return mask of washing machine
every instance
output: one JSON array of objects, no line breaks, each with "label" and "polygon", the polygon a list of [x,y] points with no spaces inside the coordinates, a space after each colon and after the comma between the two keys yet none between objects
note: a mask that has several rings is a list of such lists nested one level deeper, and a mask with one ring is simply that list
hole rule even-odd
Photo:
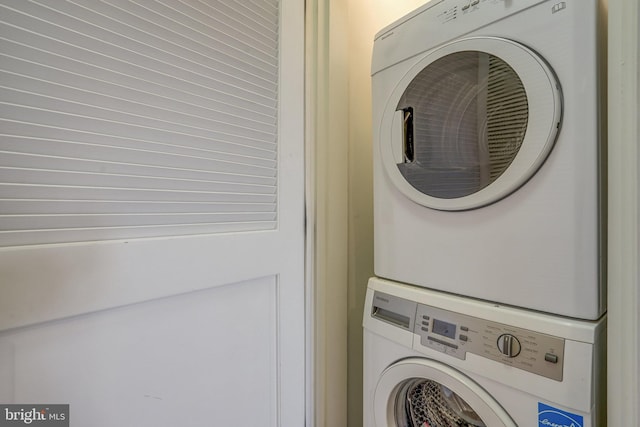
[{"label": "washing machine", "polygon": [[566,318],[456,296],[426,289],[374,278],[369,281],[364,312],[364,425],[368,427],[439,427],[462,426],[489,427],[602,427],[606,425],[606,315],[597,321],[590,321]]},{"label": "washing machine", "polygon": [[605,3],[597,0],[434,0],[376,34],[372,63],[373,114],[375,272],[377,276],[438,290],[570,317],[596,320],[606,311],[605,155],[606,113],[606,46]]}]

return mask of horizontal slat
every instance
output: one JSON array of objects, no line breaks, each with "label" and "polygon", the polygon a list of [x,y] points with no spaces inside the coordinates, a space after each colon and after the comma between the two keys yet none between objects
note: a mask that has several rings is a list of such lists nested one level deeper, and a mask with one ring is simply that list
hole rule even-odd
[{"label": "horizontal slat", "polygon": [[74,242],[82,242],[104,240],[126,240],[140,238],[146,238],[220,233],[258,231],[275,229],[275,221],[251,222],[246,223],[238,222],[215,224],[199,224],[177,225],[134,227],[76,229],[51,230],[41,230],[21,232],[0,232],[0,247],[46,244]]},{"label": "horizontal slat", "polygon": [[161,177],[143,177],[132,175],[122,175],[45,170],[13,168],[0,168],[0,176],[5,183],[40,185],[53,185],[72,186],[79,182],[84,186],[99,188],[120,188],[153,190],[243,193],[268,194],[275,194],[275,187],[246,184],[217,182],[213,181],[184,180]]},{"label": "horizontal slat", "polygon": [[200,135],[192,133],[184,133],[167,129],[160,129],[133,124],[92,117],[60,111],[40,109],[36,107],[26,107],[22,105],[8,104],[0,102],[0,115],[4,120],[28,123],[38,126],[45,126],[110,135],[120,138],[128,138],[132,139],[158,141],[169,144],[175,142],[178,146],[182,139],[196,141],[201,140],[204,147],[209,138],[226,143],[235,143],[242,146],[267,145],[271,148],[274,141],[263,141],[235,136],[227,135],[213,131],[208,132],[197,131]]},{"label": "horizontal slat", "polygon": [[[268,159],[274,159],[276,155],[275,144],[267,143],[256,144],[261,146],[247,145],[248,140],[238,141],[225,141],[185,135],[176,135],[169,132],[141,132],[135,135],[127,136],[127,131],[133,131],[129,128],[120,129],[116,127],[88,129],[68,128],[51,125],[23,121],[36,119],[26,115],[23,120],[0,119],[0,133],[6,138],[20,138],[24,140],[45,140],[108,147],[116,147],[125,149],[150,151],[172,155],[180,155],[196,157],[207,157],[207,153],[214,152],[232,153],[243,156],[256,157]],[[26,113],[30,110],[20,110]]]},{"label": "horizontal slat", "polygon": [[[139,16],[148,16],[153,13],[153,20],[164,27],[184,35],[195,42],[199,42],[206,46],[214,47],[219,51],[252,64],[256,60],[261,61],[263,67],[276,71],[277,61],[271,52],[277,48],[276,40],[277,22],[270,22],[260,17],[261,23],[267,23],[259,27],[262,41],[271,41],[263,50],[255,43],[245,43],[224,31],[217,22],[189,7],[183,2],[178,11],[175,2],[158,0],[154,2],[140,2]],[[133,3],[122,0],[110,0],[111,4],[117,5],[123,8],[133,8]],[[260,15],[249,9],[247,15],[251,14],[251,19]],[[248,20],[244,19],[245,24],[240,24],[240,28],[245,28]],[[242,7],[236,4],[237,10]]]},{"label": "horizontal slat", "polygon": [[[135,64],[146,69],[170,76],[191,81],[207,87],[232,88],[248,97],[261,97],[266,101],[273,96],[275,89],[272,78],[270,83],[258,85],[247,79],[239,79],[231,73],[223,73],[218,69],[210,69],[199,64],[187,63],[179,58],[171,57],[156,49],[151,52],[138,52],[129,48],[136,41],[121,40],[119,44],[104,41],[103,38],[112,38],[96,27],[85,28],[85,23],[47,9],[29,10],[30,13],[45,13],[51,15],[52,22],[5,7],[0,9],[0,19],[4,22],[2,34],[9,34],[8,38],[30,45],[33,38],[44,37],[53,41],[64,43],[81,50],[84,57],[90,58],[96,55],[103,56],[115,61],[115,66],[125,63]],[[257,71],[269,65],[258,59],[248,56],[241,58],[234,58],[229,54],[222,60],[236,68],[242,69],[248,67]],[[31,3],[25,1],[27,9]],[[34,32],[24,31],[31,28]]]},{"label": "horizontal slat", "polygon": [[[215,2],[209,1],[205,2],[192,0],[190,1],[181,1],[181,3],[187,6],[183,11],[195,19],[200,20],[207,25],[218,29],[244,45],[254,47],[264,51],[270,51],[277,48],[277,15],[278,13],[277,4],[270,4],[266,1],[261,1],[257,4],[252,2],[252,6],[259,14],[267,16],[271,19],[274,24],[271,28],[265,28],[262,33],[256,29],[257,25],[249,25],[241,19],[235,19],[234,15],[238,10],[230,9],[223,10],[224,5],[220,5],[214,9]],[[170,5],[175,3],[165,1],[164,3]],[[187,8],[194,9],[192,11]]]},{"label": "horizontal slat", "polygon": [[221,171],[213,172],[185,168],[185,169],[167,167],[100,161],[80,160],[42,156],[37,160],[30,156],[6,154],[0,156],[0,167],[7,170],[0,177],[6,177],[9,170],[18,169],[38,170],[33,168],[38,166],[43,170],[62,172],[67,171],[75,173],[94,173],[169,179],[225,183],[244,185],[244,184],[275,187],[275,171],[262,175],[239,174],[237,170],[226,173]]},{"label": "horizontal slat", "polygon": [[[195,120],[188,120],[183,116],[180,121],[169,121],[162,117],[154,117],[149,109],[145,109],[146,115],[134,113],[135,109],[129,112],[120,109],[122,103],[107,108],[89,103],[70,100],[62,97],[67,95],[64,91],[60,97],[56,97],[7,88],[0,87],[0,97],[3,105],[2,109],[6,112],[5,106],[12,108],[25,108],[30,109],[30,115],[37,119],[37,114],[45,115],[53,112],[91,121],[110,122],[119,126],[133,126],[158,131],[162,131],[195,136],[215,138],[225,140],[236,138],[268,142],[273,142],[273,133],[261,132],[242,127],[216,123],[209,126],[205,126]],[[9,113],[3,115],[9,118]]]},{"label": "horizontal slat", "polygon": [[150,115],[161,119],[165,117],[167,121],[174,121],[179,120],[183,117],[201,122],[200,126],[220,124],[233,125],[258,131],[275,133],[275,123],[273,119],[267,117],[260,121],[243,116],[234,115],[197,105],[182,103],[172,99],[129,89],[121,86],[102,82],[93,78],[89,78],[5,56],[0,61],[0,86],[55,97],[63,93],[68,100],[84,103],[90,102],[95,105],[112,108],[115,106],[122,111],[132,110],[136,112],[142,108]]},{"label": "horizontal slat", "polygon": [[[164,39],[143,30],[134,23],[124,23],[116,17],[103,13],[97,13],[85,7],[67,2],[61,2],[52,7],[45,2],[40,5],[32,3],[21,8],[21,12],[38,19],[53,19],[53,24],[65,28],[69,28],[93,38],[99,39],[102,43],[117,46],[121,46],[131,52],[140,56],[140,63],[147,59],[152,59],[171,64],[181,64],[187,61],[190,68],[202,74],[217,76],[221,79],[231,81],[245,81],[250,85],[256,85],[255,89],[261,91],[265,88],[275,89],[275,66],[253,66],[250,73],[248,63],[243,67],[234,67],[229,64],[236,58],[228,57],[218,50],[214,49],[215,41],[208,46],[199,45],[187,40],[178,43]],[[23,21],[7,21],[23,28],[31,28],[27,25],[20,25]],[[97,12],[108,6],[96,2]],[[53,37],[59,40],[71,40],[67,37]],[[158,32],[167,31],[158,25]],[[172,34],[175,40],[177,34]],[[40,33],[45,35],[50,33]]]},{"label": "horizontal slat", "polygon": [[[168,22],[164,18],[162,22],[154,21],[148,10],[137,8],[142,14],[129,13],[126,8],[132,4],[110,5],[102,1],[92,8],[95,14],[90,11],[79,12],[77,8],[71,12],[74,16],[95,24],[106,30],[125,35],[142,43],[182,57],[206,64],[210,62],[215,64],[215,69],[230,71],[229,75],[238,74],[248,77],[248,81],[253,76],[273,82],[277,75],[277,64],[274,53],[278,48],[275,33],[265,36],[259,34],[257,38],[252,38],[243,32],[244,28],[233,27],[227,22],[198,13],[192,4],[170,2],[166,5],[179,9],[178,15],[189,16],[191,21],[182,26],[162,25]],[[234,62],[235,56],[239,59],[248,58],[244,66],[232,69],[229,64]],[[247,66],[254,61],[254,56],[265,62],[258,67]],[[152,6],[151,2],[141,2],[143,8]],[[196,29],[200,29],[195,33],[196,37],[190,37],[193,33],[184,33]],[[77,6],[84,7],[80,1]]]},{"label": "horizontal slat", "polygon": [[[135,58],[125,60],[43,36],[14,27],[7,23],[2,24],[0,20],[0,37],[8,43],[45,52],[55,52],[55,56],[85,64],[85,68],[100,68],[112,74],[130,76],[135,79],[151,82],[168,88],[186,92],[194,95],[201,94],[209,98],[224,100],[232,104],[251,109],[253,103],[267,114],[276,107],[275,94],[268,96],[261,94],[256,94],[242,89],[243,85],[234,85],[221,80],[216,80],[206,77],[200,77],[191,73],[187,73],[180,69],[171,69],[167,66],[158,68],[153,64],[134,62]],[[28,52],[24,56],[19,54],[15,57],[25,59],[31,56]]]},{"label": "horizontal slat", "polygon": [[120,69],[115,69],[113,60],[96,55],[94,63],[87,63],[83,51],[61,43],[54,42],[48,39],[31,36],[30,45],[0,37],[0,50],[6,58],[10,57],[29,63],[28,68],[42,68],[46,70],[59,70],[72,74],[119,86],[133,91],[151,94],[171,100],[181,101],[188,104],[200,105],[243,117],[249,114],[261,115],[270,120],[275,120],[274,104],[264,105],[242,98],[233,93],[228,94],[213,90],[209,87],[195,85],[191,82],[172,78],[128,64],[118,64]]},{"label": "horizontal slat", "polygon": [[131,201],[95,201],[85,200],[81,201],[44,199],[36,200],[22,200],[0,199],[3,213],[9,215],[34,215],[42,213],[42,205],[46,204],[48,214],[136,214],[152,212],[165,213],[212,213],[235,212],[275,212],[275,203],[239,203],[229,202],[225,203],[187,202],[153,202]]},{"label": "horizontal slat", "polygon": [[[77,167],[81,166],[77,161],[75,165],[75,171],[69,173],[99,173],[106,174],[170,179],[185,180],[192,180],[215,183],[227,183],[240,186],[246,185],[250,185],[275,188],[276,178],[270,176],[242,175],[235,173],[209,172],[190,169],[177,169],[158,167],[143,167],[140,165],[131,165],[119,163],[97,162],[86,161],[86,167]],[[5,161],[7,156],[0,156],[0,166],[4,171],[0,176],[4,177],[8,177],[12,170],[19,169],[16,164],[9,164]],[[68,169],[64,168],[65,162],[58,163],[60,170],[56,170],[54,162],[49,159],[46,163],[47,171],[58,172],[68,172]]]},{"label": "horizontal slat", "polygon": [[[106,170],[115,165],[104,163],[78,160],[61,157],[16,154],[12,153],[0,152],[1,155],[0,164],[21,168],[39,169],[68,170],[74,172],[82,172],[86,173],[99,172]],[[236,175],[241,174],[254,176],[271,177],[275,177],[275,169],[246,165],[228,162],[227,163],[211,161],[205,163],[211,166],[215,166],[218,173],[224,172]],[[144,172],[133,169],[129,175],[134,176],[145,176]],[[161,177],[159,174],[153,176]],[[169,179],[176,179],[173,176]]]},{"label": "horizontal slat", "polygon": [[75,200],[109,200],[132,201],[158,201],[181,202],[225,202],[274,203],[276,199],[276,194],[252,193],[180,191],[120,188],[116,187],[108,188],[85,187],[80,185],[71,186],[53,185],[36,185],[5,183],[0,183],[0,199],[52,199]]},{"label": "horizontal slat", "polygon": [[158,213],[150,214],[104,214],[82,215],[65,214],[53,215],[0,215],[0,231],[14,231],[81,228],[102,227],[125,227],[203,224],[225,223],[238,221],[243,222],[261,221],[275,221],[275,212],[234,212],[232,213],[205,213],[171,214]]},{"label": "horizontal slat", "polygon": [[[223,32],[212,21],[208,25],[201,22],[202,18],[206,19],[206,15],[198,15],[199,20],[190,19],[187,15],[189,9],[183,1],[180,5],[170,2],[163,2],[159,1],[149,2],[134,2],[123,0],[110,0],[105,3],[148,22],[155,24],[168,31],[187,39],[192,43],[197,43],[206,46],[211,46],[219,52],[224,53],[230,56],[239,58],[248,63],[259,60],[263,67],[269,65],[275,70],[277,63],[271,55],[260,51],[254,44],[244,45],[236,39]],[[261,40],[268,42],[272,50],[277,48],[275,41],[277,37],[276,33],[277,29],[276,25],[261,26],[258,30]],[[239,26],[241,28],[245,27],[248,21],[245,16]],[[243,46],[245,49],[240,49],[235,46]]]},{"label": "horizontal slat", "polygon": [[[234,172],[238,174],[251,174],[259,176],[271,176],[275,174],[276,161],[268,159],[215,152],[200,152],[201,156],[169,154],[160,152],[112,147],[105,147],[79,143],[68,143],[51,141],[47,144],[41,140],[22,138],[22,139],[0,135],[0,151],[6,154],[15,153],[13,161],[22,162],[19,166],[29,167],[27,162],[33,161],[42,165],[41,157],[46,156],[50,153],[56,153],[55,159],[61,159],[83,161],[98,161],[104,163],[118,163],[185,168],[208,170],[215,170],[219,172]],[[14,147],[12,142],[23,141],[24,147]],[[86,166],[78,166],[85,170],[94,171]],[[102,164],[100,170],[107,165]],[[60,151],[56,151],[59,147]]]},{"label": "horizontal slat", "polygon": [[[262,2],[211,0],[201,2],[209,5],[212,10],[209,14],[213,16],[220,14],[232,22],[236,26],[244,31],[252,31],[257,39],[270,39],[277,35],[277,24],[278,16],[277,7],[265,13],[265,9],[255,5],[267,3],[273,5],[272,1]],[[191,0],[187,3],[197,3]],[[162,0],[167,4],[168,0]]]}]

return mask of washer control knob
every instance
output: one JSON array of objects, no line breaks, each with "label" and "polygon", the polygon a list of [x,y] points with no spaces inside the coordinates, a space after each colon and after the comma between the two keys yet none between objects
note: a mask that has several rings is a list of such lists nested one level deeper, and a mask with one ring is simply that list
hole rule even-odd
[{"label": "washer control knob", "polygon": [[500,352],[504,355],[508,357],[515,357],[519,354],[521,350],[521,346],[519,340],[514,336],[510,334],[503,334],[498,338],[497,343],[498,348]]}]

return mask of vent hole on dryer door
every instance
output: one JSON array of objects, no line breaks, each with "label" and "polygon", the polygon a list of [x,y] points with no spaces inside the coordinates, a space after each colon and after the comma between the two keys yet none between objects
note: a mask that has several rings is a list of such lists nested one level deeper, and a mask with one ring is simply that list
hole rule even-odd
[{"label": "vent hole on dryer door", "polygon": [[404,161],[397,165],[403,176],[414,188],[427,195],[443,199],[459,198],[475,193],[486,187],[500,177],[513,161],[521,147],[527,128],[529,113],[527,96],[523,83],[515,71],[499,57],[481,51],[462,51],[442,57],[425,67],[409,84],[396,107],[404,112]]}]

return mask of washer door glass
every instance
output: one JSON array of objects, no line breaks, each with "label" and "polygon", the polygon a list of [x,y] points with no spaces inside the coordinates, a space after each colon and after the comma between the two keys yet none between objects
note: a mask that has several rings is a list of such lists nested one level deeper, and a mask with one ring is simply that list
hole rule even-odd
[{"label": "washer door glass", "polygon": [[476,37],[457,41],[430,52],[410,70],[393,92],[384,115],[380,136],[382,160],[391,179],[406,196],[428,207],[445,210],[460,210],[476,208],[495,202],[514,191],[531,177],[543,163],[556,140],[561,118],[561,94],[555,76],[543,60],[526,47],[505,39]]},{"label": "washer door glass", "polygon": [[375,427],[516,427],[516,425],[504,409],[488,392],[469,377],[455,369],[435,360],[420,358],[409,358],[393,364],[382,373],[377,384],[372,407],[374,411]]},{"label": "washer door glass", "polygon": [[412,378],[402,383],[396,396],[395,413],[396,426],[411,427],[487,427],[481,418],[467,402],[445,386],[434,381],[422,378]]}]

